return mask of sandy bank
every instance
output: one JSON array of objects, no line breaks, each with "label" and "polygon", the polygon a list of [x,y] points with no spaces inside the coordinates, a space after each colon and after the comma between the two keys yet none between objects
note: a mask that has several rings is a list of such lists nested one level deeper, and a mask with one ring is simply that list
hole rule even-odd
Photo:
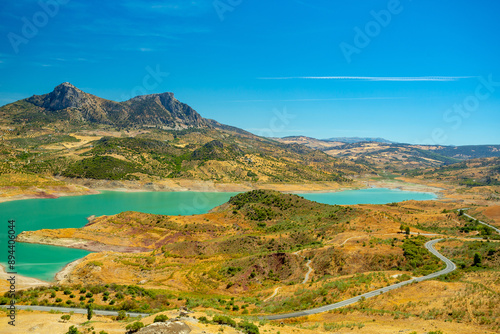
[{"label": "sandy bank", "polygon": [[11,195],[7,194],[0,195],[0,203],[12,201],[34,199],[41,199],[56,198],[70,196],[82,196],[86,195],[99,194],[99,191],[92,189],[87,189],[86,191],[64,192],[55,192],[48,194],[42,191],[40,192],[35,192],[31,190],[27,190],[20,194]]},{"label": "sandy bank", "polygon": [[351,183],[347,184],[341,184],[334,182],[289,183],[252,183],[248,182],[236,183],[221,183],[210,181],[179,179],[166,179],[155,182],[125,181],[95,180],[85,179],[70,180],[63,179],[67,182],[75,182],[79,185],[97,191],[145,192],[152,191],[177,192],[191,191],[192,192],[244,192],[259,189],[266,189],[275,190],[288,193],[323,193],[362,189],[375,187],[380,188],[398,189],[407,191],[424,192],[430,192],[435,193],[439,196],[444,189],[442,188],[413,183],[409,183],[399,180],[381,180],[361,179],[355,180]]},{"label": "sandy bank", "polygon": [[[40,286],[48,286],[52,285],[48,282],[37,279],[16,274],[15,276],[16,280],[16,290],[21,290],[35,287]],[[10,285],[7,281],[12,275],[7,273],[4,267],[0,264],[0,293],[2,294],[9,290]]]},{"label": "sandy bank", "polygon": [[249,182],[233,183],[222,183],[211,181],[194,180],[184,179],[164,179],[153,182],[133,181],[120,181],[102,180],[80,179],[61,179],[59,180],[96,190],[105,190],[130,192],[153,191],[180,192],[186,191],[199,192],[242,192],[257,189],[272,189],[287,192],[332,191],[337,191],[341,189],[352,189],[364,185],[355,183],[351,184],[339,184],[335,182],[290,183],[253,183]]},{"label": "sandy bank", "polygon": [[43,235],[43,232],[48,230],[40,230],[36,231],[25,231],[19,234],[16,239],[17,242],[40,244],[85,250],[93,252],[98,252],[111,251],[125,253],[136,253],[146,251],[150,250],[149,249],[137,247],[131,247],[125,246],[104,244],[94,240],[81,239],[75,238],[60,238]]},{"label": "sandy bank", "polygon": [[81,258],[69,263],[60,271],[55,275],[55,279],[59,284],[63,284],[68,281],[71,273],[76,266],[83,261],[83,258]]}]

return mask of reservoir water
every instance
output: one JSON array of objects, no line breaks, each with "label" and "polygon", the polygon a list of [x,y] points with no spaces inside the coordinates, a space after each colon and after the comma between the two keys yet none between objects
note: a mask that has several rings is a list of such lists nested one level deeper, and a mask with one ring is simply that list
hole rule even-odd
[{"label": "reservoir water", "polygon": [[[15,201],[0,203],[0,219],[3,223],[4,228],[0,231],[0,245],[5,245],[0,257],[0,263],[5,266],[7,257],[7,221],[13,218],[16,222],[16,234],[30,230],[82,227],[87,223],[87,217],[92,216],[111,215],[126,211],[137,211],[156,214],[177,215],[187,215],[205,213],[211,209],[226,202],[237,193],[219,192],[215,193],[209,192],[120,192],[104,191],[100,194],[83,196],[65,197],[54,199],[36,199]],[[18,274],[48,281],[53,280],[55,274],[70,262],[87,255],[88,251],[43,245],[16,243],[16,270]],[[376,188],[368,189],[316,194],[299,194],[307,199],[328,204],[380,204],[410,200],[429,200],[437,197],[433,194]]]},{"label": "reservoir water", "polygon": [[368,188],[370,189],[350,190],[332,193],[317,193],[301,194],[304,198],[321,203],[330,204],[346,205],[365,204],[385,204],[395,202],[400,202],[408,200],[429,200],[437,198],[436,194],[423,192],[412,192],[395,189],[377,188]]}]

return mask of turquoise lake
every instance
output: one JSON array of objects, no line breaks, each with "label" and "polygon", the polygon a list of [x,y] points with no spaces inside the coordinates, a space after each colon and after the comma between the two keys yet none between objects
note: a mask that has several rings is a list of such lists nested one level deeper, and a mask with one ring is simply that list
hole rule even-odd
[{"label": "turquoise lake", "polygon": [[[0,218],[4,223],[4,229],[0,233],[0,245],[5,245],[3,253],[0,257],[0,263],[6,266],[7,252],[7,221],[13,218],[16,222],[16,234],[26,231],[42,229],[81,227],[85,225],[89,216],[113,215],[125,211],[137,211],[156,214],[179,215],[187,215],[205,213],[211,209],[226,202],[237,193],[177,192],[120,192],[104,191],[100,194],[83,196],[63,197],[55,199],[38,199],[24,200],[0,203]],[[48,281],[53,280],[55,274],[68,263],[89,254],[88,251],[43,245],[16,243],[16,270],[18,274]],[[353,190],[331,193],[299,194],[307,199],[328,204],[382,204],[407,200],[428,200],[436,198],[436,194],[403,191],[378,188]]]}]

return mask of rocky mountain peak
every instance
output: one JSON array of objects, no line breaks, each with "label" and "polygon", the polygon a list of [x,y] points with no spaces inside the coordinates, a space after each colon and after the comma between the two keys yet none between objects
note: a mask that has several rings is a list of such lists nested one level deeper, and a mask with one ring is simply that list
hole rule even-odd
[{"label": "rocky mountain peak", "polygon": [[173,93],[169,92],[139,96],[123,102],[117,102],[101,98],[84,92],[68,82],[64,82],[55,87],[52,92],[42,95],[36,95],[24,100],[40,108],[35,112],[40,112],[49,117],[55,116],[59,119],[64,118],[73,121],[101,124],[113,124],[119,126],[126,126],[135,125],[153,127],[160,127],[166,129],[184,129],[192,127],[217,127],[217,125],[205,119],[188,105],[177,100]]},{"label": "rocky mountain peak", "polygon": [[57,89],[60,87],[62,88],[63,87],[78,89],[78,88],[73,85],[69,82],[64,82],[59,85],[54,88]]},{"label": "rocky mountain peak", "polygon": [[169,99],[167,100],[175,99],[174,97],[174,93],[168,92],[164,92],[166,93],[157,93],[153,94],[141,95],[134,97],[127,101],[131,102],[145,100],[158,98]]},{"label": "rocky mountain peak", "polygon": [[28,99],[28,101],[38,106],[46,109],[52,111],[62,110],[68,108],[76,108],[84,104],[87,98],[86,93],[77,88],[69,82],[65,82],[57,86],[56,86],[52,92],[47,94],[38,96],[36,95]]}]

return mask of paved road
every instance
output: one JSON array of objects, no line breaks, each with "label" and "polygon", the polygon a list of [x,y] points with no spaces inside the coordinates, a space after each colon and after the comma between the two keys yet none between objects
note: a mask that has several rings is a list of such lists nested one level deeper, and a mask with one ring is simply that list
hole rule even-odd
[{"label": "paved road", "polygon": [[354,297],[340,302],[320,307],[307,310],[284,314],[264,316],[263,318],[270,320],[275,320],[298,317],[310,315],[325,312],[342,307],[356,303],[362,298],[370,298],[378,295],[401,287],[410,283],[419,282],[437,277],[451,272],[455,270],[456,266],[453,262],[436,251],[433,246],[438,242],[444,239],[435,239],[426,243],[425,246],[429,251],[440,259],[446,264],[446,268],[437,272],[422,277],[416,278],[379,289]]},{"label": "paved road", "polygon": [[[56,307],[46,306],[38,306],[20,305],[16,305],[16,309],[20,310],[24,310],[29,309],[39,311],[44,311],[48,312],[52,310],[53,311],[57,311],[67,313],[73,312],[79,314],[87,314],[87,309],[75,308]],[[94,310],[94,314],[98,315],[115,316],[119,315],[117,311]],[[145,317],[151,315],[144,313],[132,313],[126,312],[131,317],[136,317],[140,316]],[[4,308],[6,306],[1,306]]]},{"label": "paved road", "polygon": [[[437,277],[451,272],[455,270],[456,266],[453,262],[436,251],[433,246],[444,239],[435,239],[426,243],[425,246],[431,253],[435,255],[446,264],[446,268],[440,271],[421,277],[405,281],[389,286],[366,293],[340,302],[320,307],[307,310],[284,314],[270,315],[261,317],[270,320],[275,320],[298,317],[310,315],[329,311],[335,309],[353,304],[357,302],[362,298],[370,298],[378,295],[401,287],[410,283],[419,282]],[[85,314],[87,313],[87,309],[43,306],[16,305],[16,308],[21,310],[26,309],[30,309],[40,311],[58,311],[66,313],[75,312],[73,313]],[[117,311],[94,310],[94,314],[101,315],[114,316],[119,315]],[[145,317],[151,315],[144,313],[126,313],[132,317],[136,317],[140,316]],[[276,293],[279,288],[275,290],[275,295]]]},{"label": "paved road", "polygon": [[497,228],[491,225],[481,221],[471,216],[466,213],[463,213],[463,215],[475,220],[480,223],[487,226],[492,228],[493,229],[498,233],[500,234],[500,229]]}]

